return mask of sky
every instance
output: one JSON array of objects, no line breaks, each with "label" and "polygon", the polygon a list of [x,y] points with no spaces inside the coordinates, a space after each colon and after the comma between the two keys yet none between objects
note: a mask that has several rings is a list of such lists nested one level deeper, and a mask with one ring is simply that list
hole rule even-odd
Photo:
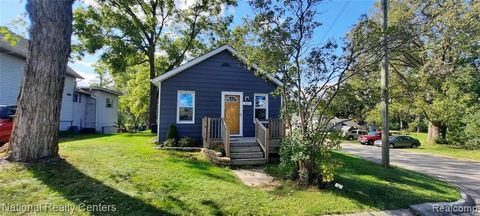
[{"label": "sky", "polygon": [[[318,10],[322,13],[318,16],[318,20],[322,25],[315,35],[314,40],[321,43],[329,39],[337,40],[345,35],[359,19],[362,14],[366,14],[373,6],[374,0],[326,0],[318,6]],[[23,18],[28,21],[25,8],[26,0],[0,0],[0,26],[9,26],[13,31],[22,35],[26,35],[27,31],[25,25],[13,25],[18,18]],[[73,61],[69,63],[70,67],[86,78],[78,83],[79,86],[86,86],[97,79],[97,75],[94,71],[93,64],[98,60],[99,52],[94,55],[87,55],[81,60]],[[233,15],[234,19],[232,26],[241,25],[243,17],[252,16],[253,13],[246,0],[238,0],[238,5],[235,7],[226,8],[224,13],[227,15]],[[75,8],[78,4],[78,1],[74,6]],[[20,26],[16,28],[11,28],[14,26]]]}]

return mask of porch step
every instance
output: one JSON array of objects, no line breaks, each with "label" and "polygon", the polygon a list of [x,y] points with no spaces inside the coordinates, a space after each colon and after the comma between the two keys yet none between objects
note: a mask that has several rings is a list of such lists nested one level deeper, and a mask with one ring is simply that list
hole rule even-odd
[{"label": "porch step", "polygon": [[254,158],[250,159],[234,159],[231,161],[231,165],[237,166],[242,165],[262,165],[266,163],[266,160],[263,158]]},{"label": "porch step", "polygon": [[243,153],[252,152],[254,153],[259,152],[261,153],[262,151],[258,145],[257,146],[239,147],[231,147],[230,152],[233,153]]},{"label": "porch step", "polygon": [[230,148],[231,165],[237,166],[246,165],[262,165],[266,163],[263,151],[257,143],[255,137],[230,137],[230,144],[231,150]]},{"label": "porch step", "polygon": [[256,158],[260,159],[264,156],[262,152],[249,152],[245,153],[231,153],[230,157],[235,160],[236,159],[251,159]]},{"label": "porch step", "polygon": [[230,145],[232,148],[239,147],[252,147],[257,146],[259,145],[255,142],[250,142],[240,143],[234,142],[232,143],[231,141]]},{"label": "porch step", "polygon": [[230,139],[230,143],[236,143],[240,144],[245,143],[256,143],[256,138],[254,137],[231,137]]}]

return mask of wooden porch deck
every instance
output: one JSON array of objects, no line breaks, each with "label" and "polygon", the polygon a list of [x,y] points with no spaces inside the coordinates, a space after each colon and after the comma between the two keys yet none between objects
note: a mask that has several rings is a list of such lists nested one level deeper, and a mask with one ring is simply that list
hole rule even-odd
[{"label": "wooden porch deck", "polygon": [[202,132],[204,148],[211,149],[220,144],[223,145],[226,157],[230,158],[230,165],[261,165],[267,163],[270,154],[278,154],[280,145],[280,141],[284,134],[284,128],[279,119],[269,119],[268,122],[260,122],[257,118],[255,125],[255,137],[242,137],[230,136],[227,126],[223,118],[216,119],[207,117],[202,120]]}]

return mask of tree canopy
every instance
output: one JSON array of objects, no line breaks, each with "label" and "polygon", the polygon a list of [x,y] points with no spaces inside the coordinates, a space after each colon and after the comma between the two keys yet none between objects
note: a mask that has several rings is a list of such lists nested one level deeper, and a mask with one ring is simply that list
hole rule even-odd
[{"label": "tree canopy", "polygon": [[[222,16],[222,12],[225,7],[236,4],[235,0],[220,0],[198,1],[150,0],[146,1],[128,0],[106,0],[94,5],[76,8],[74,15],[74,30],[79,42],[75,47],[80,54],[86,53],[94,53],[101,50],[100,61],[109,67],[113,74],[126,72],[128,67],[139,65],[144,63],[148,63],[149,73],[148,79],[152,79],[164,72],[176,67],[188,56],[194,56],[203,50],[210,39],[215,38],[216,32],[226,31],[227,27],[232,22],[232,16]],[[149,114],[150,124],[156,124],[157,87],[150,83],[149,104]]]},{"label": "tree canopy", "polygon": [[[418,123],[418,119],[423,119],[429,122],[429,135],[430,141],[437,140],[441,142],[462,143],[457,137],[463,137],[462,132],[466,121],[461,119],[469,118],[470,114],[478,112],[479,96],[478,86],[480,75],[480,43],[480,3],[476,1],[463,1],[457,0],[437,1],[400,0],[390,2],[389,9],[389,27],[388,32],[391,61],[389,67],[393,74],[391,78],[392,85],[390,90],[391,94],[392,106],[391,114],[402,122],[409,122]],[[362,19],[350,33],[354,40],[365,40],[372,47],[377,46],[381,36],[381,13],[378,9]],[[373,68],[348,82],[349,92],[375,92],[378,69]],[[374,123],[379,113],[376,108],[377,104],[367,100],[362,100],[364,106],[369,114],[359,117]],[[364,80],[372,80],[367,86],[362,84]],[[361,59],[361,61],[371,61],[371,59]]]}]

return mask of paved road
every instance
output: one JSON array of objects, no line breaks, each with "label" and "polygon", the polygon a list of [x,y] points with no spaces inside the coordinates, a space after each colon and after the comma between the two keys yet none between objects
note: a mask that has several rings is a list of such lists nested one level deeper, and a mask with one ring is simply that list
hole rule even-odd
[{"label": "paved road", "polygon": [[[459,186],[468,194],[472,196],[476,201],[477,205],[480,205],[480,162],[475,162],[463,160],[459,160],[446,157],[411,152],[407,149],[391,149],[390,154],[391,164],[397,166],[422,173],[440,178]],[[381,163],[381,148],[378,147],[344,143],[342,146],[342,151],[373,161],[377,163]]]}]

